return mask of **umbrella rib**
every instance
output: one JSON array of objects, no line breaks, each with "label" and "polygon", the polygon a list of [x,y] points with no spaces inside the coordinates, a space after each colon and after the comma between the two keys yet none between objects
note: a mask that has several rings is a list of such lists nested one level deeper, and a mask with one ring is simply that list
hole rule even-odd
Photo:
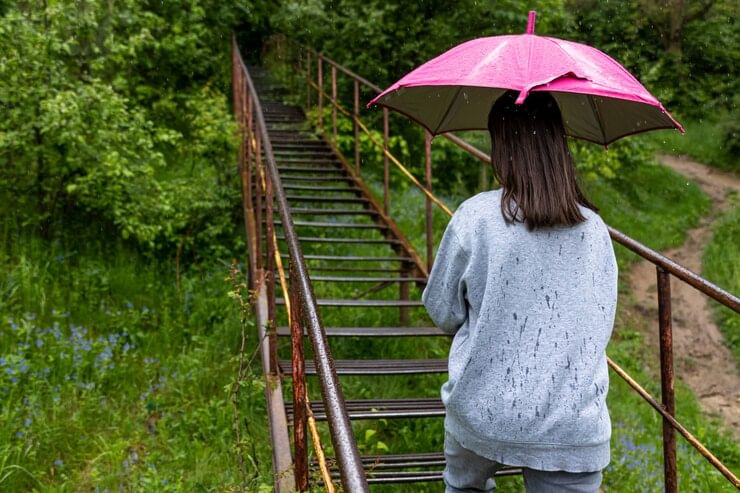
[{"label": "umbrella rib", "polygon": [[435,129],[434,134],[438,133],[446,119],[452,109],[453,104],[459,95],[460,91],[461,91],[463,86],[458,86],[454,96],[451,102],[448,106],[445,112]]},{"label": "umbrella rib", "polygon": [[595,114],[597,122],[599,126],[602,137],[603,142],[606,142],[607,140],[604,127],[603,128],[603,123],[599,112],[595,103],[592,95],[587,95],[588,99],[593,112]]}]

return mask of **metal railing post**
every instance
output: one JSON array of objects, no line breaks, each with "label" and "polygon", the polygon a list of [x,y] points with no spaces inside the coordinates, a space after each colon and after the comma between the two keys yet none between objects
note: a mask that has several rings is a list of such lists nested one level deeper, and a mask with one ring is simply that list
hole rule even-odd
[{"label": "metal railing post", "polygon": [[[427,264],[428,272],[431,272],[433,261],[433,223],[432,200],[427,195],[425,202],[426,230]],[[425,152],[425,177],[426,181],[425,186],[431,193],[432,189],[432,172],[431,167],[432,163],[431,146],[432,137],[431,133],[425,130],[425,142],[424,146]]]},{"label": "metal railing post", "polygon": [[240,104],[242,111],[239,124],[242,129],[240,146],[242,158],[239,167],[242,191],[242,202],[245,230],[248,237],[253,240],[247,242],[248,256],[248,289],[254,289],[256,284],[256,270],[258,263],[258,257],[254,245],[254,239],[256,234],[252,187],[251,144],[250,144],[252,128],[251,123],[252,118],[251,103],[251,97],[246,92],[242,78],[240,76],[239,81],[242,87],[240,91]]},{"label": "metal railing post", "polygon": [[354,82],[354,115],[353,119],[354,123],[354,133],[355,155],[355,165],[356,171],[359,176],[360,172],[360,152],[359,129],[359,125],[357,120],[359,117],[359,81],[355,79]]},{"label": "metal railing post", "polygon": [[[675,417],[674,377],[673,354],[670,273],[661,267],[656,265],[658,294],[661,377],[661,397],[662,403],[667,413]],[[678,489],[677,482],[675,430],[671,423],[663,418],[663,444],[665,491],[669,493],[676,493]]]},{"label": "metal railing post", "polygon": [[278,361],[277,344],[276,321],[275,280],[274,281],[275,263],[275,246],[272,240],[274,232],[273,211],[273,194],[272,185],[269,175],[265,174],[266,229],[266,265],[264,277],[265,278],[268,304],[268,319],[270,326],[267,331],[270,354],[270,373],[277,376],[278,370]]},{"label": "metal railing post", "polygon": [[[407,281],[399,281],[399,301],[408,301],[410,298],[410,286],[411,282]],[[399,309],[399,326],[406,326],[410,324],[410,312],[409,307],[401,306]],[[399,276],[402,278],[406,278],[411,276],[413,271],[414,265],[410,262],[402,262]]]},{"label": "metal railing post", "polygon": [[390,215],[390,198],[389,183],[390,179],[389,172],[389,161],[388,157],[389,145],[389,115],[387,107],[383,107],[383,146],[384,150],[383,159],[384,164],[383,173],[383,187],[384,211],[386,215]]},{"label": "metal railing post", "polygon": [[331,67],[331,79],[332,103],[332,129],[333,141],[336,146],[337,142],[337,87],[336,68],[333,64]]},{"label": "metal railing post", "polygon": [[263,169],[261,146],[261,139],[260,132],[254,132],[254,139],[255,175],[255,189],[256,199],[255,208],[256,224],[255,253],[257,256],[255,259],[256,270],[258,271],[264,268],[264,263],[262,260],[262,251],[263,227],[262,182],[264,174]]},{"label": "metal railing post", "polygon": [[249,255],[250,255],[249,264],[251,283],[250,288],[254,289],[256,285],[256,274],[259,263],[259,251],[257,247],[257,234],[255,210],[254,206],[255,202],[254,182],[253,178],[254,174],[252,142],[253,132],[253,103],[251,94],[247,93],[246,86],[242,92],[242,96],[245,101],[246,111],[244,117],[246,120],[246,134],[244,138],[243,144],[245,148],[245,166],[242,171],[243,185],[247,199],[243,206],[246,211],[245,226],[249,239],[251,237]]},{"label": "metal railing post", "polygon": [[319,126],[320,131],[323,133],[324,129],[323,104],[323,61],[320,54],[317,61],[317,67],[318,75],[317,73],[318,96]]},{"label": "metal railing post", "polygon": [[[296,486],[300,492],[308,490],[308,454],[306,428],[307,421],[306,402],[305,367],[303,345],[303,334],[301,300],[295,294],[294,288],[291,288],[290,310],[291,342],[292,383],[294,443],[294,470]],[[296,279],[295,265],[291,258],[289,269],[291,279]]]}]

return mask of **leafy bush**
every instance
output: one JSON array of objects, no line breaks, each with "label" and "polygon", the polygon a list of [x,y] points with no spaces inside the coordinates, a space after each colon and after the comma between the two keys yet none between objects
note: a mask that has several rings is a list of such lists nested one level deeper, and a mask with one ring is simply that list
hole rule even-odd
[{"label": "leafy bush", "polygon": [[190,0],[176,3],[135,0],[114,3],[95,0],[79,4],[71,0],[50,3],[35,0],[7,6],[0,10],[0,41],[5,51],[0,69],[0,103],[6,110],[0,123],[0,173],[5,197],[13,197],[25,222],[37,226],[48,235],[64,216],[84,215],[114,224],[121,235],[151,250],[183,251],[203,255],[220,245],[236,223],[238,191],[234,178],[235,130],[225,96],[229,93],[229,33],[241,20],[260,20],[260,9],[252,9],[246,0],[226,4],[212,0]]}]

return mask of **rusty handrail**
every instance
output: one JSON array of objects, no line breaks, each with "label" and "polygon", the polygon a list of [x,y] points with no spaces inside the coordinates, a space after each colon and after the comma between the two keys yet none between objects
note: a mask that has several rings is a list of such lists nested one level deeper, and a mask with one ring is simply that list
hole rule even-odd
[{"label": "rusty handrail", "polygon": [[[608,225],[609,235],[613,240],[656,265],[658,291],[661,371],[661,403],[643,389],[628,373],[607,356],[609,366],[663,416],[663,436],[665,491],[672,493],[677,491],[675,430],[679,431],[706,459],[736,487],[740,487],[740,479],[710,452],[684,427],[675,418],[674,375],[672,345],[672,322],[670,296],[670,275],[674,276],[718,302],[740,313],[740,298],[712,283],[674,261],[651,249]],[[307,100],[310,105],[312,87],[318,91],[319,111],[325,95],[333,106],[333,121],[337,108],[351,116],[355,127],[356,164],[359,178],[359,159],[357,139],[357,129],[361,126],[373,143],[382,150],[384,157],[384,201],[387,210],[388,198],[387,161],[392,160],[403,172],[404,168],[388,150],[388,128],[387,109],[383,108],[384,140],[382,144],[373,138],[366,126],[362,124],[356,102],[360,84],[380,93],[381,88],[326,56],[293,40],[287,40],[308,54],[307,79],[308,95]],[[431,264],[431,249],[429,245],[432,202],[451,215],[450,211],[431,192],[431,161],[430,136],[425,132],[425,162],[426,184],[422,185],[414,176],[408,177],[426,196],[427,236],[427,262]],[[355,108],[353,114],[340,106],[336,97],[336,70],[350,77],[354,82]],[[441,135],[484,163],[490,164],[490,156],[454,134]],[[323,61],[332,67],[332,95],[325,94],[321,81]],[[318,60],[318,84],[314,84],[311,75],[310,59],[312,55]]]},{"label": "rusty handrail", "polygon": [[[305,375],[295,375],[296,367],[303,371],[302,343],[303,337],[302,321],[305,326],[313,347],[315,366],[320,383],[333,445],[344,491],[359,492],[368,492],[368,485],[346,408],[345,401],[335,370],[331,353],[310,282],[306,265],[294,226],[287,199],[284,193],[259,99],[252,80],[242,58],[234,36],[232,36],[232,48],[241,78],[239,83],[245,85],[257,129],[257,143],[261,142],[267,176],[265,180],[266,190],[274,194],[281,219],[287,248],[290,258],[292,300],[290,304],[292,313],[291,320],[294,354],[293,362],[294,380],[294,397],[297,387],[305,394],[305,384],[300,381]],[[302,428],[301,450],[296,446],[296,482],[299,489],[307,489],[307,463],[305,441],[305,397],[303,402],[294,406],[294,428]],[[261,243],[262,236],[250,238],[252,243]],[[272,209],[271,197],[266,204],[269,216]],[[301,353],[298,362],[295,357],[296,349]],[[259,262],[261,257],[255,257],[250,262]],[[298,333],[298,345],[294,334]],[[275,286],[270,278],[268,284]],[[247,139],[251,140],[253,136],[248,134]],[[274,306],[274,295],[270,302]],[[268,251],[271,244],[268,237]],[[255,151],[255,158],[260,154]]]}]

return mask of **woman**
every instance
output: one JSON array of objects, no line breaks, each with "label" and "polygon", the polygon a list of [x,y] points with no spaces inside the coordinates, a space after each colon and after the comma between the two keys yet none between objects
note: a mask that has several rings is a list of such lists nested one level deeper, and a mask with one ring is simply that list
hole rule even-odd
[{"label": "woman", "polygon": [[447,492],[489,492],[496,487],[491,475],[505,465],[521,467],[527,492],[596,492],[601,482],[601,470],[609,463],[611,426],[606,401],[608,378],[605,349],[613,328],[617,296],[617,266],[607,227],[578,186],[559,108],[553,96],[546,92],[531,92],[523,104],[515,105],[516,93],[509,90],[494,103],[487,120],[492,144],[492,164],[501,188],[480,193],[462,203],[446,228],[422,299],[431,318],[441,329],[455,334],[449,354],[449,378],[440,391],[446,408],[444,477]]}]

